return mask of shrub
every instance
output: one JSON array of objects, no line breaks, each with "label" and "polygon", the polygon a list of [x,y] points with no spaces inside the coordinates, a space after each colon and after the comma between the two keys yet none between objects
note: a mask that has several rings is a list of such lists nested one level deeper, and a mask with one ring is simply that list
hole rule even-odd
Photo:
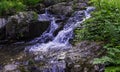
[{"label": "shrub", "polygon": [[[112,64],[118,66],[116,65],[120,65],[120,0],[108,0],[110,1],[106,0],[91,0],[92,4],[94,4],[94,7],[95,5],[97,9],[96,11],[92,13],[92,17],[84,22],[82,25],[82,27],[84,28],[80,29],[79,28],[75,30],[75,35],[76,33],[75,40],[76,41],[86,40],[95,41],[100,41],[104,42],[104,47],[106,50],[106,52],[107,54],[101,58],[97,58],[94,63],[107,63],[111,64],[112,62]],[[107,72],[107,68],[106,71]]]},{"label": "shrub", "polygon": [[11,15],[15,14],[17,12],[27,10],[27,7],[28,9],[30,5],[31,6],[35,7],[33,6],[40,2],[44,0],[0,0],[0,16],[4,16]]},{"label": "shrub", "polygon": [[25,6],[22,2],[18,1],[11,1],[4,0],[0,1],[0,15],[5,15],[14,13],[25,9]]}]

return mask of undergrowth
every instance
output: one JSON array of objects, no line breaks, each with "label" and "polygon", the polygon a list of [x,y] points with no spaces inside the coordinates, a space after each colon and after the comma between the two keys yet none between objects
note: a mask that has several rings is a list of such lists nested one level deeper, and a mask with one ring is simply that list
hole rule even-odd
[{"label": "undergrowth", "polygon": [[33,6],[38,3],[42,1],[43,0],[0,0],[0,16],[7,16],[12,15],[18,12],[27,10],[27,8],[30,8],[28,7]]},{"label": "undergrowth", "polygon": [[[82,28],[77,28],[75,31],[76,36],[75,37],[75,41],[77,42],[85,40],[94,41],[100,41],[104,42],[104,47],[106,50],[107,55],[106,53],[106,55],[100,58],[96,58],[94,62],[94,64],[99,64],[97,63],[105,64],[106,66],[106,67],[105,71],[108,72],[115,72],[120,71],[120,65],[119,67],[120,63],[120,0],[91,0],[91,2],[96,8],[96,12],[95,10],[92,14],[92,17],[84,22],[82,25]],[[111,68],[113,69],[109,70],[111,66],[113,67]]]}]

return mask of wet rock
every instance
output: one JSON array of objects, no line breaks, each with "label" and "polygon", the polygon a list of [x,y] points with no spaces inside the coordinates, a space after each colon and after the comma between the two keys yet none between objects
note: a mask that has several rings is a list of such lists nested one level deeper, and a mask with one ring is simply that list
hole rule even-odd
[{"label": "wet rock", "polygon": [[64,2],[69,2],[73,0],[44,0],[43,3],[43,5],[44,3],[46,7],[59,3]]},{"label": "wet rock", "polygon": [[39,14],[41,14],[45,13],[45,5],[41,3],[36,5],[35,6],[35,10],[33,10]]},{"label": "wet rock", "polygon": [[[16,71],[16,67],[17,67],[17,71],[24,71],[33,72],[31,71],[38,72],[42,72],[46,71],[51,72],[65,72],[63,71],[68,72],[103,72],[104,68],[104,65],[94,65],[93,62],[94,58],[96,58],[101,57],[104,53],[104,49],[102,47],[102,43],[92,42],[84,41],[80,43],[75,46],[75,47],[64,49],[58,47],[50,49],[48,50],[50,51],[44,52],[41,51],[36,54],[29,53],[32,55],[28,56],[30,55],[25,55],[24,57],[20,57],[20,58],[21,59],[17,59],[20,61],[18,66],[14,65],[15,64],[6,65],[6,67],[4,67],[4,69],[9,70],[11,69]],[[16,59],[19,58],[19,56],[17,56]],[[13,66],[13,68],[9,68],[12,66]],[[11,71],[9,72],[13,72],[15,71]],[[14,52],[13,50],[12,52]],[[15,52],[14,54],[16,54]],[[22,65],[22,69],[21,67]],[[27,58],[28,57],[30,58]],[[26,58],[28,59],[25,59]]]},{"label": "wet rock", "polygon": [[[104,66],[103,64],[101,68],[101,65],[94,65],[93,62],[94,58],[97,58],[102,56],[104,51],[102,48],[102,44],[100,43],[92,42],[84,41],[82,42],[76,45],[78,46],[71,48],[67,50],[61,50],[61,49],[59,50],[53,49],[46,53],[44,53],[46,62],[48,62],[47,64],[47,66],[49,62],[50,67],[47,68],[54,68],[50,65],[57,62],[56,66],[58,66],[58,70],[60,66],[57,64],[60,63],[65,64],[65,69],[63,68],[66,72],[97,72],[95,71],[100,72],[98,71],[102,70],[101,72],[104,70]],[[44,54],[41,54],[42,52],[39,54],[42,55]]]},{"label": "wet rock", "polygon": [[[94,65],[93,62],[94,58],[96,58],[100,57],[104,54],[104,50],[102,48],[102,43],[92,42],[84,41],[78,44],[74,47],[67,49],[58,48],[50,49],[50,50],[46,52],[42,52],[36,53],[38,54],[36,55],[40,57],[37,57],[37,63],[38,64],[42,62],[43,63],[42,61],[43,60],[44,60],[44,64],[41,66],[40,67],[38,66],[36,67],[40,69],[40,71],[53,71],[57,72],[61,71],[70,72],[102,72],[104,69],[104,65]],[[42,58],[42,59],[41,61],[41,56]]]},{"label": "wet rock", "polygon": [[5,29],[6,21],[7,23],[6,19],[2,18],[0,18],[0,40],[6,39],[5,38],[6,35],[4,34],[6,34]]},{"label": "wet rock", "polygon": [[[96,69],[93,67],[97,66],[93,64],[93,62],[94,58],[98,58],[98,57],[102,56],[102,55],[104,51],[103,49],[102,51],[102,48],[101,43],[98,43],[85,41],[80,43],[76,46],[76,47],[71,50],[70,49],[66,55],[66,61],[68,65],[67,64],[68,69],[72,69],[71,70],[70,72],[96,72]],[[70,64],[72,64],[71,68],[70,66],[69,63]],[[99,72],[99,68],[97,71]],[[104,69],[104,66],[103,67]]]},{"label": "wet rock", "polygon": [[5,27],[1,28],[0,29],[0,40],[4,40],[6,36]]},{"label": "wet rock", "polygon": [[59,3],[52,6],[48,7],[48,10],[54,14],[63,15],[69,15],[67,16],[72,15],[70,14],[74,12],[73,11],[72,6],[68,5],[64,2],[63,3]]},{"label": "wet rock", "polygon": [[88,5],[85,3],[77,3],[73,5],[74,10],[84,10]]},{"label": "wet rock", "polygon": [[[39,36],[46,30],[49,25],[49,22],[42,22],[41,24],[41,22],[36,19],[38,19],[38,15],[34,12],[20,12],[20,13],[15,15],[8,18],[8,22],[6,26],[6,33],[8,38],[10,39],[21,40],[25,39],[26,40]],[[35,32],[36,31],[38,32]]]},{"label": "wet rock", "polygon": [[5,65],[4,68],[3,72],[10,72],[11,70],[11,72],[17,69],[17,65],[11,64],[7,64],[9,65]]},{"label": "wet rock", "polygon": [[78,10],[82,10],[86,8],[88,6],[87,1],[83,1],[79,0],[81,1],[74,1],[64,2],[53,5],[49,7],[48,8],[48,9],[51,13],[56,14],[62,15],[69,16],[75,11]]},{"label": "wet rock", "polygon": [[34,21],[29,24],[30,25],[29,28],[29,34],[28,34],[30,38],[38,37],[38,36],[42,35],[42,34],[46,29],[47,31],[47,29],[49,26],[50,22],[48,21]]}]

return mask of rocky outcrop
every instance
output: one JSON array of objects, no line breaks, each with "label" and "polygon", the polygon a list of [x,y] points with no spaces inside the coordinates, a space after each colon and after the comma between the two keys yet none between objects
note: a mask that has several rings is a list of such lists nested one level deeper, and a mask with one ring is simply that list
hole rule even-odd
[{"label": "rocky outcrop", "polygon": [[83,2],[85,3],[80,3],[82,2],[78,3],[77,3],[73,5],[73,9],[76,10],[83,10],[88,6],[87,3]]},{"label": "rocky outcrop", "polygon": [[[102,47],[102,43],[93,42],[85,41],[84,41],[78,44],[74,47],[69,49],[70,50],[61,50],[61,48],[59,48],[51,49],[47,54],[43,54],[45,58],[45,59],[43,57],[43,60],[46,60],[48,59],[48,61],[52,59],[53,59],[53,64],[54,62],[56,63],[57,61],[58,65],[54,65],[58,67],[59,68],[55,70],[59,70],[62,66],[63,70],[64,68],[66,72],[97,72],[101,71],[102,72],[104,69],[104,65],[100,66],[102,65],[97,65],[93,64],[94,58],[98,58],[102,56],[102,54],[103,56],[105,51]],[[52,62],[51,64],[50,68],[52,66]],[[62,65],[61,67],[59,64],[59,63]]]},{"label": "rocky outcrop", "polygon": [[64,2],[53,5],[49,7],[48,8],[48,9],[51,13],[61,15],[70,16],[74,11],[78,10],[82,10],[86,8],[88,6],[86,2],[77,2],[79,3],[75,2],[75,4],[72,0],[71,2]]},{"label": "rocky outcrop", "polygon": [[[9,64],[4,66],[3,69],[8,70],[11,72],[18,70],[17,71],[26,71],[30,72],[32,71],[41,72],[46,71],[51,72],[55,71],[56,72],[63,72],[61,71],[70,72],[103,72],[104,68],[104,65],[97,65],[93,64],[94,58],[98,58],[102,56],[103,54],[104,56],[104,51],[105,51],[102,47],[102,43],[92,42],[84,41],[78,44],[74,47],[67,49],[57,48],[59,47],[52,49],[51,49],[47,52],[41,52],[37,53],[40,55],[35,55],[35,57],[31,54],[32,55],[26,55],[22,53],[22,56],[21,54],[16,56],[16,55],[14,56],[13,63],[9,65]],[[21,64],[16,64],[15,65],[14,60],[16,60],[20,61]],[[16,67],[12,68],[14,70],[12,70],[8,68],[12,66],[13,65]],[[21,61],[26,62],[28,63],[26,64],[21,62]],[[21,66],[22,66],[22,70],[21,70]],[[14,52],[16,51],[11,51]],[[32,58],[28,58],[29,57],[30,57]],[[1,51],[0,53],[2,53]],[[33,58],[34,57],[34,60]]]},{"label": "rocky outcrop", "polygon": [[29,32],[28,37],[33,38],[37,37],[41,35],[42,35],[42,34],[46,29],[47,31],[47,29],[49,26],[50,22],[48,21],[34,21],[28,24],[30,25],[29,28]]},{"label": "rocky outcrop", "polygon": [[46,8],[44,4],[40,3],[39,3],[34,6],[28,8],[28,11],[34,11],[39,14],[45,13],[45,8]]},{"label": "rocky outcrop", "polygon": [[41,35],[42,33],[43,32],[48,28],[49,24],[49,22],[41,22],[36,19],[38,19],[38,15],[36,13],[32,12],[20,12],[19,14],[12,16],[8,18],[8,22],[6,26],[6,32],[7,36],[11,39],[11,38],[14,39],[22,39],[20,38],[24,39],[28,39],[36,37]]},{"label": "rocky outcrop", "polygon": [[84,3],[86,3],[90,0],[43,0],[42,3],[46,6],[50,6],[58,3],[65,2],[69,2],[73,1],[77,3],[79,2]]},{"label": "rocky outcrop", "polygon": [[73,0],[43,0],[43,4],[47,7],[58,3],[65,2],[69,2]]},{"label": "rocky outcrop", "polygon": [[[18,14],[8,17],[8,20],[2,19],[0,19],[0,40],[3,39],[7,38],[8,39],[28,39],[36,37],[40,35],[46,30],[49,25],[49,20],[45,21],[44,22],[43,19],[48,19],[47,17],[40,20],[42,20],[42,21],[41,21],[37,20],[38,15],[35,12],[40,13],[38,14],[42,14],[45,13],[46,7],[49,6],[47,9],[50,13],[60,16],[61,16],[61,15],[65,17],[64,20],[64,21],[68,19],[69,15],[70,17],[74,11],[79,10],[86,8],[87,4],[87,1],[89,0],[74,0],[76,1],[68,0],[65,1],[61,0],[55,0],[51,1],[47,0],[42,1],[44,2],[38,4],[33,7],[35,8],[30,8],[30,11],[29,12],[19,12]],[[61,30],[64,24],[63,20],[61,24],[60,22],[60,27],[56,30],[55,35],[57,34],[59,30]],[[46,5],[47,2],[50,5]],[[34,12],[31,11],[31,10],[36,11]],[[57,22],[61,20],[56,20]],[[53,3],[53,4],[51,3],[52,1]],[[42,25],[42,29],[41,27]]]},{"label": "rocky outcrop", "polygon": [[48,27],[50,23],[49,21],[41,21],[43,20],[39,21],[38,18],[38,14],[34,13],[36,12],[28,11],[30,12],[19,12],[18,14],[11,16],[6,20],[4,19],[0,19],[0,40],[8,39],[13,40],[27,40],[40,36]]},{"label": "rocky outcrop", "polygon": [[78,44],[77,45],[76,47],[71,50],[69,50],[66,54],[66,59],[65,59],[67,63],[67,72],[97,72],[98,70],[98,72],[102,69],[103,70],[104,70],[104,66],[101,68],[100,69],[99,65],[95,65],[93,64],[94,58],[98,58],[102,56],[104,52],[104,48],[103,50],[102,45],[101,43],[92,42],[84,41]]},{"label": "rocky outcrop", "polygon": [[59,3],[55,5],[49,7],[48,10],[54,14],[63,15],[71,15],[71,14],[73,11],[72,6],[68,5],[67,6],[65,2],[62,3]]}]

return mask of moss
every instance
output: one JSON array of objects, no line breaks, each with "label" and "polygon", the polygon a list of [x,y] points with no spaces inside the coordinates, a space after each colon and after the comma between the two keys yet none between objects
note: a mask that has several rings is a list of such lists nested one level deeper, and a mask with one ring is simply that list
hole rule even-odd
[{"label": "moss", "polygon": [[35,12],[33,12],[33,19],[36,20],[38,19],[38,14]]}]

